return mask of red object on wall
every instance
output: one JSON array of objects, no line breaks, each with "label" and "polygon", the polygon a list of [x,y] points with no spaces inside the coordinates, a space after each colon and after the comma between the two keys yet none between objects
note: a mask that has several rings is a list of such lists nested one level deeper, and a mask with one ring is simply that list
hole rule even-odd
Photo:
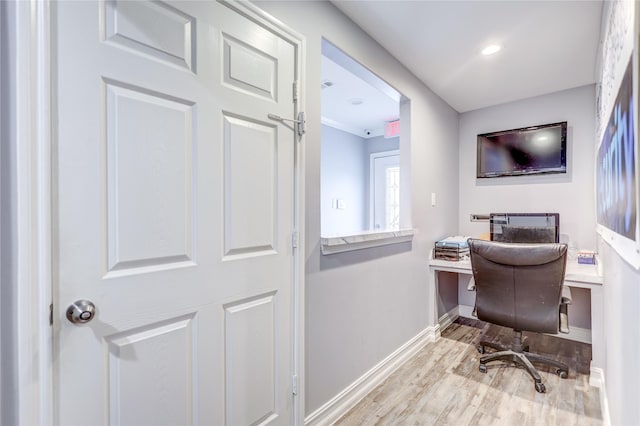
[{"label": "red object on wall", "polygon": [[396,120],[396,121],[387,122],[385,125],[385,138],[389,138],[399,136],[400,132],[400,120]]}]

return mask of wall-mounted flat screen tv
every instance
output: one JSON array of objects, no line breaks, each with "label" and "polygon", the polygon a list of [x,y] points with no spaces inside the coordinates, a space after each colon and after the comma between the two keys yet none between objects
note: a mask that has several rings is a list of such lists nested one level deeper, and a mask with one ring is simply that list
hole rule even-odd
[{"label": "wall-mounted flat screen tv", "polygon": [[566,173],[566,156],[567,122],[556,123],[482,134],[477,136],[477,178],[486,178],[535,174],[558,173]]}]

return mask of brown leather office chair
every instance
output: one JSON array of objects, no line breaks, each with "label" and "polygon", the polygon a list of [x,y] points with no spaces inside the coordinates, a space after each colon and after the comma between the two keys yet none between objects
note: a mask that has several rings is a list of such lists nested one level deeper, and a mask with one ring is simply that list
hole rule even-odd
[{"label": "brown leather office chair", "polygon": [[494,233],[494,241],[508,242],[529,243],[556,243],[556,228],[552,226],[525,226],[503,225],[502,224],[500,233]]},{"label": "brown leather office chair", "polygon": [[519,244],[469,239],[470,255],[476,290],[476,305],[477,315],[480,320],[514,329],[514,337],[510,347],[482,340],[477,349],[484,354],[487,347],[499,351],[483,355],[480,360],[479,371],[487,372],[486,364],[493,361],[506,360],[522,365],[534,379],[536,392],[546,392],[545,387],[537,370],[533,367],[532,362],[546,364],[555,368],[558,375],[562,378],[568,377],[568,366],[563,363],[528,352],[529,346],[522,338],[522,331],[527,331],[556,334],[560,331],[568,332],[566,313],[566,304],[570,303],[570,299],[564,298],[562,293],[566,262],[567,244]]}]

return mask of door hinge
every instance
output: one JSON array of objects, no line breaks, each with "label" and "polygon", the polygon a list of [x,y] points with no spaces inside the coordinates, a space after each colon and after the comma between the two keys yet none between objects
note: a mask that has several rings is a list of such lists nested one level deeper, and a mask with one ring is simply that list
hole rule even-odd
[{"label": "door hinge", "polygon": [[298,377],[297,375],[293,375],[292,378],[292,393],[293,395],[297,395],[298,393]]},{"label": "door hinge", "polygon": [[53,304],[51,303],[49,307],[49,325],[52,326],[53,324]]},{"label": "door hinge", "polygon": [[297,231],[294,231],[292,234],[292,248],[294,248],[294,249],[298,247],[298,241],[299,235]]},{"label": "door hinge", "polygon": [[298,100],[298,82],[297,80],[293,82],[293,102],[297,102]]},{"label": "door hinge", "polygon": [[292,122],[299,137],[305,134],[306,130],[305,123],[306,123],[305,116],[305,112],[299,112],[296,119],[290,119],[284,118],[275,114],[268,114],[268,118],[272,120],[283,122]]}]

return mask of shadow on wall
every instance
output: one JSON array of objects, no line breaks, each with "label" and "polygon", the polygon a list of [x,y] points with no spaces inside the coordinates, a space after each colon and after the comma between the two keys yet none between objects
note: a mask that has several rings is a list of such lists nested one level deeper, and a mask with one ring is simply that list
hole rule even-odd
[{"label": "shadow on wall", "polygon": [[320,270],[327,270],[362,263],[412,251],[412,241],[397,243],[378,247],[363,249],[328,255],[322,255],[318,246],[317,252],[320,257]]}]

